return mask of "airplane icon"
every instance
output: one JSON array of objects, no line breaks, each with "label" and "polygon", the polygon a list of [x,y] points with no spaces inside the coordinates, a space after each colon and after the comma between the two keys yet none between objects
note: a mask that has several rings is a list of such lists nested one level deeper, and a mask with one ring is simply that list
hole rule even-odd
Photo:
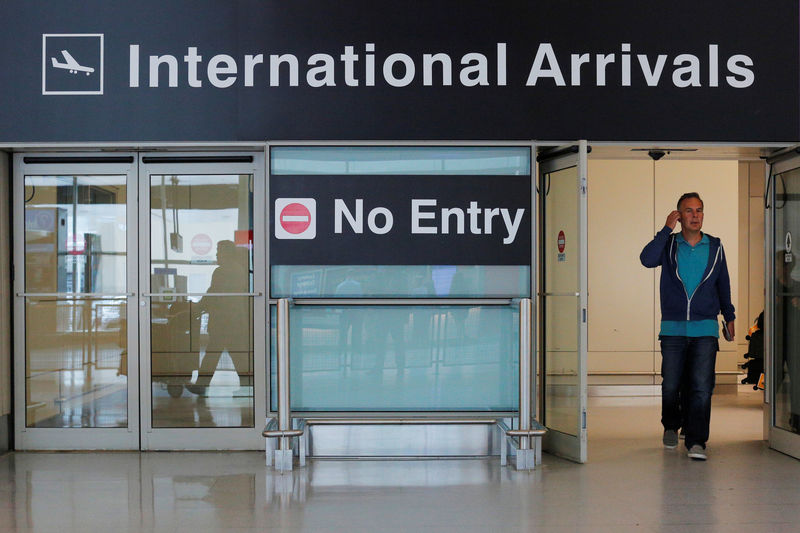
[{"label": "airplane icon", "polygon": [[54,68],[64,69],[69,70],[70,75],[79,72],[84,72],[88,76],[95,70],[94,68],[82,66],[71,56],[67,50],[62,50],[61,53],[65,62],[58,62],[55,57],[51,57],[52,64]]}]

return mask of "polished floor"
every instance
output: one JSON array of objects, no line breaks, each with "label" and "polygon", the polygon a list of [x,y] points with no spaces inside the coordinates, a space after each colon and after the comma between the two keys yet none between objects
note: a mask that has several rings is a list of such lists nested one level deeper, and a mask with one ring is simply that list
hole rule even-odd
[{"label": "polished floor", "polygon": [[230,531],[399,532],[541,531],[546,532],[796,532],[800,527],[800,461],[770,450],[762,440],[760,394],[742,387],[739,395],[716,395],[713,411],[709,462],[692,462],[682,450],[663,450],[660,441],[658,397],[591,398],[589,463],[581,466],[545,454],[542,467],[529,474],[499,467],[499,459],[419,461],[313,461],[283,477],[266,468],[261,453],[13,453],[0,457],[0,532],[124,532],[143,531],[176,532]]}]

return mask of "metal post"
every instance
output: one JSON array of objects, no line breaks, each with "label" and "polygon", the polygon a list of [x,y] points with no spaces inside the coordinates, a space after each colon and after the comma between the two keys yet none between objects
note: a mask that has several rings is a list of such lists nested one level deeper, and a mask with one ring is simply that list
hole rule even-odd
[{"label": "metal post", "polygon": [[[289,299],[279,299],[277,306],[277,347],[278,363],[277,367],[278,403],[278,431],[287,431],[291,429],[290,393],[290,364],[289,355],[290,351],[289,336]],[[291,437],[281,435],[278,448],[275,452],[275,468],[280,471],[288,471],[292,469],[292,460]]]},{"label": "metal post", "polygon": [[[520,299],[519,309],[519,431],[529,431],[531,427],[532,354],[531,335],[532,331],[531,316],[531,298]],[[535,450],[530,446],[531,436],[520,436],[516,464],[518,469],[532,469],[535,465]]]}]

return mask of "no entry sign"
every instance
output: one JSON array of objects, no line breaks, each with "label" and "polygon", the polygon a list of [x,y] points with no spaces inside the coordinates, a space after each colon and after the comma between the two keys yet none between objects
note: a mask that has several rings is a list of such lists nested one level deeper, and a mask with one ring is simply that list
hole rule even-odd
[{"label": "no entry sign", "polygon": [[270,249],[271,265],[529,265],[531,261],[531,175],[292,175],[273,175],[269,184],[273,210]]},{"label": "no entry sign", "polygon": [[557,258],[557,262],[566,262],[565,245],[565,234],[563,230],[559,231],[556,242],[558,251]]},{"label": "no entry sign", "polygon": [[208,254],[211,250],[212,246],[212,239],[208,235],[203,233],[199,233],[194,236],[191,241],[191,245],[192,251],[196,254],[200,256],[204,256]]},{"label": "no entry sign", "polygon": [[315,221],[316,213],[316,203],[315,199],[309,198],[278,198],[275,202],[275,237],[278,239],[313,239],[316,235],[316,225]]},{"label": "no entry sign", "polygon": [[295,235],[307,230],[311,222],[311,218],[309,210],[301,204],[297,203],[292,203],[284,207],[280,215],[280,224],[283,229],[288,232]]}]

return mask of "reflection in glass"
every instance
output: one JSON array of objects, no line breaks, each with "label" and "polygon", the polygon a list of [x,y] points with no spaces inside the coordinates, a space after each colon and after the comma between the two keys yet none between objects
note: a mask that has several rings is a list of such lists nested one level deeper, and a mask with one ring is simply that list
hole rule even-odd
[{"label": "reflection in glass", "polygon": [[[163,294],[151,299],[152,427],[250,427],[254,426],[253,371],[253,300],[247,294],[252,292],[252,175],[151,175],[151,292]],[[186,296],[187,292],[204,296]]]},{"label": "reflection in glass", "polygon": [[320,297],[325,298],[383,298],[400,297],[423,298],[503,298],[528,297],[530,289],[530,266],[480,265],[458,266],[446,265],[272,265],[271,270],[271,295],[275,298],[293,297],[300,298]]},{"label": "reflection in glass", "polygon": [[25,286],[27,292],[89,292],[124,293],[126,289],[126,195],[125,176],[25,176],[25,251],[26,275]]},{"label": "reflection in glass", "polygon": [[774,259],[775,322],[774,391],[774,426],[800,434],[800,269],[796,265],[800,259],[794,247],[788,253],[785,247],[788,233],[800,243],[800,173],[799,169],[776,176],[775,215],[775,230],[774,241],[778,250]]},{"label": "reflection in glass", "polygon": [[[578,320],[579,300],[575,295],[579,290],[579,259],[577,243],[578,225],[577,167],[570,167],[547,175],[545,218],[544,230],[542,234],[544,255],[545,289],[544,307],[545,329],[543,333],[543,349],[546,385],[543,391],[544,398],[545,420],[547,427],[570,435],[577,435],[579,430],[578,402],[579,380],[579,348],[578,343],[579,325]],[[563,252],[557,245],[561,231],[565,235]]]},{"label": "reflection in glass", "polygon": [[[519,313],[516,306],[325,306],[294,306],[290,308],[291,382],[291,409],[297,411],[511,411],[517,410],[518,398]],[[277,408],[275,311],[272,307],[272,388],[271,409]]]},{"label": "reflection in glass", "polygon": [[578,416],[577,391],[579,387],[577,342],[578,334],[578,317],[579,301],[575,296],[548,296],[546,310],[547,376],[545,392],[546,398],[546,418],[548,427],[569,435],[577,435],[579,421]]},{"label": "reflection in glass", "polygon": [[127,320],[125,299],[79,300],[40,299],[34,297],[26,300],[26,401],[27,427],[127,427]]},{"label": "reflection in glass", "polygon": [[[64,296],[33,296],[26,298],[25,312],[26,358],[26,426],[31,427],[126,427],[128,423],[127,410],[127,351],[126,278],[126,176],[25,176],[25,288],[28,293],[57,293]],[[100,299],[66,297],[71,293],[100,293],[121,295]]]}]

